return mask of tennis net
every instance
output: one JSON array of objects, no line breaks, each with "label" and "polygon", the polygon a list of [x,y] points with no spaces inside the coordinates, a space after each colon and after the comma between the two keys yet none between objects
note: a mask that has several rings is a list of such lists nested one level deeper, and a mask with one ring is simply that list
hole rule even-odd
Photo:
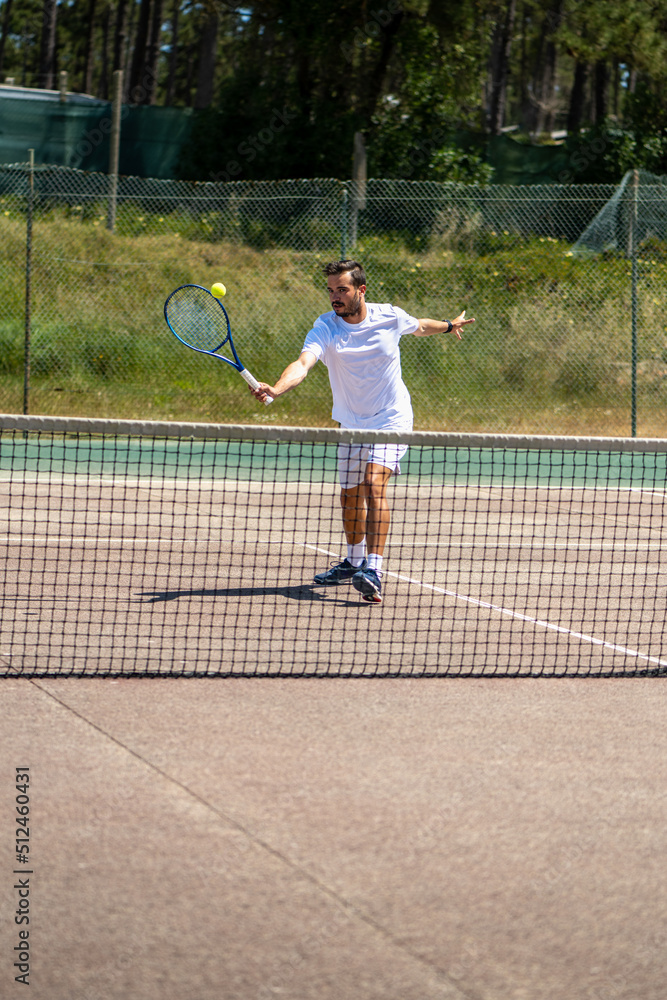
[{"label": "tennis net", "polygon": [[[664,673],[667,582],[660,573],[665,541],[666,440],[587,439],[420,433],[402,436],[333,430],[105,421],[67,418],[1,416],[0,421],[0,675],[325,675],[329,676],[540,675],[631,675]],[[371,441],[408,443],[409,449],[387,491],[392,519],[383,567],[383,603],[366,604],[352,586],[317,587],[312,576],[345,557],[337,474],[338,448]]]}]

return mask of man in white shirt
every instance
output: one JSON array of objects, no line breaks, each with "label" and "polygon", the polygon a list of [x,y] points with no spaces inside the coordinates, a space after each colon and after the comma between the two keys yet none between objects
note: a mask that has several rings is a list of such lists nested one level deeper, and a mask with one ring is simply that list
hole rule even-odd
[{"label": "man in white shirt", "polygon": [[[332,417],[345,429],[366,429],[403,432],[412,430],[413,417],[410,396],[402,378],[399,345],[400,337],[406,333],[421,336],[453,332],[460,341],[462,327],[475,320],[465,320],[465,310],[453,322],[414,318],[401,309],[389,304],[366,303],[366,280],[363,268],[356,260],[328,263],[324,268],[332,311],[319,317],[306,337],[300,357],[286,368],[274,386],[263,383],[252,393],[263,402],[269,396],[276,398],[301,383],[319,359],[327,366],[333,397]],[[347,556],[342,562],[315,576],[315,582],[322,585],[333,585],[351,581],[364,600],[374,604],[382,601],[382,559],[390,522],[390,514],[386,491],[391,474],[400,472],[400,460],[408,449],[404,446],[384,444],[371,446],[339,445],[339,465],[343,525],[347,541]]]}]

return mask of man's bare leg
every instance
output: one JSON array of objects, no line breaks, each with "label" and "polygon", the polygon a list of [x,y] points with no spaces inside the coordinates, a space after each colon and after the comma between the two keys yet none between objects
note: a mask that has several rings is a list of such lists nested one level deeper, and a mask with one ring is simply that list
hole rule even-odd
[{"label": "man's bare leg", "polygon": [[366,467],[364,481],[358,486],[341,492],[341,501],[343,513],[343,522],[348,546],[356,546],[362,544],[365,535],[367,568],[373,572],[363,580],[360,575],[353,578],[353,584],[362,594],[365,600],[375,603],[382,602],[380,579],[382,559],[390,524],[390,512],[386,494],[387,485],[393,471],[386,467],[370,463]]},{"label": "man's bare leg", "polygon": [[348,544],[353,545],[360,544],[366,538],[367,553],[383,554],[390,523],[390,512],[386,494],[387,485],[392,474],[389,468],[371,463],[367,465],[364,481],[355,487],[341,490],[341,500],[344,530]]}]

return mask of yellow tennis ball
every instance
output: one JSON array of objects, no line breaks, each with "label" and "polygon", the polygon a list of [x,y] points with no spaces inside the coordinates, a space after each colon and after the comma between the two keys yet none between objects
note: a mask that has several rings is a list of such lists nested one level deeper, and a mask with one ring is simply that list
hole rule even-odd
[{"label": "yellow tennis ball", "polygon": [[218,282],[212,285],[211,290],[212,295],[218,298],[225,296],[226,292],[226,288],[224,284]]}]

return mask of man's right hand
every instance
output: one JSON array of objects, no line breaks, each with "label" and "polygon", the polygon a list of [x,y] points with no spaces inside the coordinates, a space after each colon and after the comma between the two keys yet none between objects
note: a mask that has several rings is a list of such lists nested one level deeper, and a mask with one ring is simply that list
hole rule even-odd
[{"label": "man's right hand", "polygon": [[260,382],[258,388],[254,389],[250,386],[249,387],[251,394],[255,396],[260,402],[264,403],[268,397],[275,399],[278,394],[276,388],[264,383]]}]

